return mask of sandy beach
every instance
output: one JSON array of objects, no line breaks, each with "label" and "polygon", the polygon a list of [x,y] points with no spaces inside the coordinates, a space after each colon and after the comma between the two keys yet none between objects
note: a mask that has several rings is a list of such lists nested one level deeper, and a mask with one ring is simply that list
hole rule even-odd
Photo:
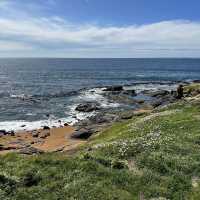
[{"label": "sandy beach", "polygon": [[65,127],[53,128],[48,130],[38,129],[40,130],[28,131],[18,132],[13,136],[9,135],[1,136],[0,139],[0,143],[2,147],[0,154],[4,154],[12,152],[18,152],[22,149],[24,149],[32,147],[38,149],[39,151],[46,152],[72,151],[73,150],[85,142],[84,140],[74,139],[71,138],[71,134],[74,132],[74,128],[71,126],[67,126]]}]

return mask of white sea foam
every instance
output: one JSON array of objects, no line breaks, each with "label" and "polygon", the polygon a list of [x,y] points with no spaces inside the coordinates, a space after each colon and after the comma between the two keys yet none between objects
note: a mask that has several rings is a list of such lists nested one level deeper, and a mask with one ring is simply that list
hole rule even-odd
[{"label": "white sea foam", "polygon": [[17,94],[11,94],[10,97],[13,98],[25,98],[28,97],[24,94],[15,95]]},{"label": "white sea foam", "polygon": [[92,89],[82,92],[80,96],[79,97],[81,100],[86,101],[94,101],[99,103],[101,107],[105,108],[114,107],[119,107],[120,105],[121,104],[110,102],[109,102],[107,98],[103,96],[104,90],[106,88],[95,88],[93,89]]},{"label": "white sea foam", "polygon": [[[114,107],[118,107],[120,105],[116,103],[111,103],[102,95],[103,93],[103,88],[97,88],[89,90],[88,90],[81,92],[81,94],[73,99],[74,102],[77,102],[71,106],[70,105],[66,111],[66,118],[58,119],[52,116],[51,119],[47,120],[31,121],[25,121],[21,120],[13,121],[6,121],[0,122],[0,130],[4,130],[9,131],[13,130],[16,131],[22,131],[26,130],[29,131],[41,128],[44,126],[54,127],[53,126],[59,127],[59,126],[65,124],[63,123],[68,123],[72,125],[80,120],[83,120],[96,114],[96,111],[92,112],[86,113],[76,111],[75,109],[78,104],[84,102],[94,101],[99,103],[102,108]],[[12,95],[12,98],[22,98],[25,96],[23,95],[19,95],[21,96],[16,95]],[[27,113],[27,115],[32,115],[31,113]]]},{"label": "white sea foam", "polygon": [[95,89],[85,90],[87,91],[82,91],[79,96],[74,98],[73,101],[76,102],[76,103],[71,106],[69,106],[66,112],[66,114],[70,115],[72,117],[73,121],[73,123],[80,121],[78,120],[83,120],[92,116],[96,115],[98,113],[95,111],[86,113],[88,112],[82,112],[76,111],[76,107],[81,103],[86,102],[95,102],[99,103],[100,107],[103,108],[115,108],[120,106],[120,104],[107,101],[109,100],[103,96],[104,91],[102,90],[106,88],[93,88]]},{"label": "white sea foam", "polygon": [[[72,125],[77,121],[70,117],[69,118],[65,118],[54,120],[48,120],[32,121],[33,122],[20,120],[18,121],[4,121],[0,122],[0,130],[13,131],[25,131],[23,130],[29,131],[37,129],[39,129],[45,126],[54,127],[59,127],[59,126],[64,124],[65,123],[70,123],[68,124]],[[62,122],[59,122],[60,121]]]},{"label": "white sea foam", "polygon": [[80,112],[75,110],[77,106],[78,105],[74,105],[70,107],[68,112],[67,110],[66,113],[67,115],[68,113],[71,117],[71,122],[72,120],[71,124],[73,124],[79,121],[79,120],[83,120],[87,118],[95,115],[96,113],[95,111],[86,113],[84,112]]},{"label": "white sea foam", "polygon": [[[66,111],[66,118],[58,119],[54,117],[48,120],[30,121],[6,121],[0,122],[0,130],[4,130],[8,131],[15,130],[13,131],[33,130],[41,128],[44,126],[54,127],[52,126],[60,127],[58,126],[65,124],[63,123],[68,123],[72,125],[80,120],[83,120],[96,114],[98,112],[91,112],[87,113],[79,112],[75,110],[76,106],[80,103],[87,102],[98,102],[102,108],[115,108],[120,106],[120,104],[111,102],[109,102],[107,98],[103,96],[104,90],[103,92],[104,88],[93,88],[95,89],[85,90],[87,91],[82,91],[79,96],[73,97],[73,100],[74,104],[68,107]],[[137,93],[143,90],[157,90],[159,89],[172,90],[176,89],[177,85],[173,85],[153,84],[139,84],[137,85],[124,87],[124,89],[130,90],[134,89]],[[23,98],[26,96],[24,95],[13,95],[10,97],[15,98]],[[31,115],[31,113],[27,113],[27,115]]]},{"label": "white sea foam", "polygon": [[125,86],[124,89],[127,90],[136,90],[137,93],[145,90],[169,90],[167,91],[175,90],[177,88],[178,84],[170,84],[172,85],[166,84],[158,84],[151,83],[147,84],[138,84],[131,86]]}]

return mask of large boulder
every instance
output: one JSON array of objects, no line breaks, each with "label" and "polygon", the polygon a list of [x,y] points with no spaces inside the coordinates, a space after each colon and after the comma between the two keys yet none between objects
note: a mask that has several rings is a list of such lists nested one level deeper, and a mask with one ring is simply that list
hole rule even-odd
[{"label": "large boulder", "polygon": [[76,139],[87,139],[94,133],[90,130],[88,130],[83,128],[79,130],[78,130],[73,133],[72,132],[71,138]]},{"label": "large boulder", "polygon": [[193,80],[193,83],[200,83],[200,80]]},{"label": "large boulder", "polygon": [[6,135],[7,134],[6,130],[0,130],[0,134],[2,135]]},{"label": "large boulder", "polygon": [[46,126],[43,126],[43,130],[50,130],[50,127]]},{"label": "large boulder", "polygon": [[3,137],[1,136],[6,135],[15,136],[15,132],[13,131],[0,130],[0,137]]},{"label": "large boulder", "polygon": [[75,109],[76,111],[83,112],[90,112],[95,111],[100,109],[99,106],[99,104],[98,103],[90,102],[86,102],[88,103],[83,103],[78,105]]},{"label": "large boulder", "polygon": [[64,123],[65,128],[66,127],[70,125],[68,123]]},{"label": "large boulder", "polygon": [[107,113],[101,112],[103,113],[97,113],[99,114],[90,117],[84,120],[82,120],[78,122],[73,126],[77,128],[75,129],[78,131],[83,128],[91,131],[88,131],[94,133],[95,133],[102,129],[102,128],[106,126],[106,125],[118,120],[120,118],[115,114]]}]

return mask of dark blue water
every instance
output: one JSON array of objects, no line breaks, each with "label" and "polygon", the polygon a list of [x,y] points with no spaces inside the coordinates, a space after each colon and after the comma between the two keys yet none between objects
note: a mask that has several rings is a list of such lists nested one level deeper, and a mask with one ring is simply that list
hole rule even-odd
[{"label": "dark blue water", "polygon": [[[108,85],[129,84],[154,82],[159,83],[169,83],[179,81],[185,81],[197,79],[200,79],[200,59],[0,59],[0,122],[0,126],[4,127],[4,123],[12,121],[15,122],[19,120],[28,121],[38,121],[46,119],[46,115],[50,114],[56,120],[62,118],[64,119],[71,116],[73,112],[73,106],[88,96],[92,98],[92,93],[81,93],[77,94],[71,91],[77,91],[84,88],[89,89]],[[103,101],[100,96],[96,97]]]}]

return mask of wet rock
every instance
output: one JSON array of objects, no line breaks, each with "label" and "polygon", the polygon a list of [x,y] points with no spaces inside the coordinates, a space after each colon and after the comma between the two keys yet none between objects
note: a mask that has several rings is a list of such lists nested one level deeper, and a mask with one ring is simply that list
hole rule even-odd
[{"label": "wet rock", "polygon": [[75,109],[76,111],[83,112],[90,112],[95,111],[100,109],[99,106],[99,104],[97,103],[90,102],[86,103],[83,103],[78,105]]},{"label": "wet rock", "polygon": [[0,130],[0,135],[6,135],[7,132],[4,130]]},{"label": "wet rock", "polygon": [[50,130],[50,127],[46,126],[45,127],[44,125],[43,130]]},{"label": "wet rock", "polygon": [[0,130],[0,134],[1,136],[6,135],[15,136],[15,132],[14,131],[10,131]]},{"label": "wet rock", "polygon": [[21,125],[22,128],[27,126],[25,125]]},{"label": "wet rock", "polygon": [[65,128],[66,127],[70,125],[68,123],[64,123]]},{"label": "wet rock", "polygon": [[10,131],[9,134],[11,136],[15,136],[15,132],[14,131]]},{"label": "wet rock", "polygon": [[117,92],[122,91],[123,91],[123,86],[110,86],[106,87],[103,91],[114,92],[116,92],[117,90]]},{"label": "wet rock", "polygon": [[87,139],[94,133],[90,130],[88,130],[83,128],[79,130],[74,132],[73,134],[72,132],[71,138],[76,139]]},{"label": "wet rock", "polygon": [[32,133],[32,137],[36,138],[37,136],[38,138],[39,134],[37,131],[33,131]]},{"label": "wet rock", "polygon": [[193,83],[200,83],[200,80],[193,80]]},{"label": "wet rock", "polygon": [[25,147],[27,148],[20,149],[19,152],[21,154],[31,155],[36,154],[40,154],[45,153],[43,151],[33,147]]}]

